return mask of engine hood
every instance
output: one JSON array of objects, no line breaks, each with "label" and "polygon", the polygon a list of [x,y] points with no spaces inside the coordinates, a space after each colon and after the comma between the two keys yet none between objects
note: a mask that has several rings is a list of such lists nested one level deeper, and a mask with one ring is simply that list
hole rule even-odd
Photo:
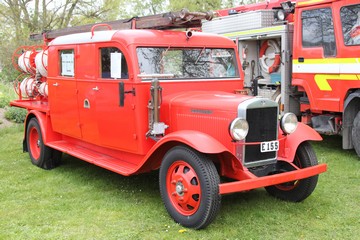
[{"label": "engine hood", "polygon": [[185,130],[197,131],[212,137],[229,149],[232,149],[232,140],[228,131],[231,122],[237,117],[238,113],[239,104],[254,97],[249,96],[239,95],[223,92],[195,91],[185,92],[164,97],[161,107],[161,118],[169,127],[167,130],[168,133]]},{"label": "engine hood", "polygon": [[239,104],[253,97],[249,96],[234,94],[223,92],[196,91],[191,91],[189,92],[184,92],[179,94],[167,96],[163,101],[164,105],[168,105],[169,108],[174,108],[178,107],[185,108],[190,108],[193,113],[209,113],[212,111],[227,111],[236,112]]}]

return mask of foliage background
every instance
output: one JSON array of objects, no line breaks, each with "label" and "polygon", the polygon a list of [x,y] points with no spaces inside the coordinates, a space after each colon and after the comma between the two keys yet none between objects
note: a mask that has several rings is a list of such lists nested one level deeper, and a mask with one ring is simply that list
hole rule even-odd
[{"label": "foliage background", "polygon": [[123,0],[0,0],[0,40],[2,44],[0,46],[0,80],[9,82],[15,80],[18,74],[12,65],[11,57],[14,51],[20,46],[37,44],[28,40],[29,33],[40,33],[47,30],[59,29],[74,26],[128,18],[136,16],[142,16],[170,11],[177,11],[183,8],[187,8],[192,11],[208,11],[231,7],[246,3],[250,3],[256,0],[180,0],[133,0],[129,1]]}]

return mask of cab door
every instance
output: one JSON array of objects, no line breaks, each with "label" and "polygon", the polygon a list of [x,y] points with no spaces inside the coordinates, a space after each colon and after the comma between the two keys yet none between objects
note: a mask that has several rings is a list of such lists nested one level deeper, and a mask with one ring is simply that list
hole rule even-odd
[{"label": "cab door", "polygon": [[51,109],[50,114],[53,131],[79,139],[82,138],[78,111],[77,84],[75,76],[75,46],[68,46],[60,49],[51,47],[49,50],[49,64],[55,67],[49,69],[48,85],[49,89],[49,104]]},{"label": "cab door", "polygon": [[97,120],[96,118],[97,114],[97,98],[99,88],[96,82],[97,65],[96,61],[92,61],[96,58],[96,47],[94,43],[86,43],[77,46],[77,67],[76,71],[77,77],[78,99],[78,103],[79,119],[82,135],[82,139],[87,142],[98,145],[100,143],[99,138],[99,134]]},{"label": "cab door", "polygon": [[[134,101],[135,95],[135,89],[133,92],[133,84],[129,77],[131,70],[129,62],[127,59],[126,52],[121,50],[120,46],[114,43],[115,44],[105,44],[98,46],[99,75],[96,85],[98,89],[96,93],[96,114],[101,145],[115,149],[131,152],[136,152],[138,149],[136,130],[135,107],[136,108]],[[124,89],[129,93],[125,94],[124,105],[121,107],[120,100],[120,83],[124,83]]]},{"label": "cab door", "polygon": [[335,36],[332,4],[324,4],[298,8],[294,32],[295,36],[294,42],[293,61],[293,84],[305,89],[307,99],[308,100],[312,110],[339,111],[340,105],[338,94],[334,89],[341,87],[340,81],[331,81],[332,87],[329,87],[329,79],[335,80],[339,78],[340,70],[340,65],[337,56],[338,55],[337,42]]}]

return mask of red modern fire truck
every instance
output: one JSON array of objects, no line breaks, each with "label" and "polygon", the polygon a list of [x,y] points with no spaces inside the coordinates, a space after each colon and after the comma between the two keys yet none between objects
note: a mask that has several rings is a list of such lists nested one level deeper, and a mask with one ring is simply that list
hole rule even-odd
[{"label": "red modern fire truck", "polygon": [[358,0],[299,0],[295,3],[283,0],[275,0],[261,3],[237,7],[218,11],[219,17],[210,22],[205,22],[202,28],[204,32],[216,33],[230,38],[237,43],[240,57],[245,74],[244,83],[251,95],[260,95],[278,101],[282,112],[294,112],[302,122],[308,124],[321,134],[342,135],[343,141],[343,149],[354,149],[360,157],[360,27],[360,5]]},{"label": "red modern fire truck", "polygon": [[[62,152],[104,168],[126,176],[159,169],[159,182],[161,197],[168,212],[175,221],[187,227],[204,228],[215,218],[220,207],[221,195],[264,187],[269,194],[284,200],[299,202],[308,197],[316,187],[319,174],[326,171],[326,164],[319,164],[309,141],[322,139],[317,132],[306,125],[298,122],[296,116],[291,113],[284,114],[279,121],[278,103],[265,98],[238,94],[243,87],[243,76],[235,43],[228,38],[208,33],[164,30],[174,28],[188,28],[200,26],[202,18],[211,18],[211,14],[184,11],[133,19],[126,21],[117,21],[93,26],[89,25],[44,33],[45,46],[35,47],[22,47],[14,53],[15,66],[22,72],[15,87],[20,99],[12,101],[10,105],[28,109],[25,125],[23,149],[28,152],[32,163],[40,168],[51,169],[59,165]],[[220,177],[226,177],[227,181],[220,181]],[[40,35],[33,35],[34,40]],[[130,28],[121,30],[112,29]]]}]

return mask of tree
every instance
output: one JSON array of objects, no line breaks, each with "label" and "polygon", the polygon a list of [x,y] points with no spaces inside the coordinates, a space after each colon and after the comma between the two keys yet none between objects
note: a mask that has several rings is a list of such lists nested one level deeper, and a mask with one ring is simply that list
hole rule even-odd
[{"label": "tree", "polygon": [[169,0],[169,9],[173,11],[177,11],[183,9],[181,8],[186,8],[190,10],[191,11],[205,11],[221,9],[222,0],[210,0],[206,1],[198,0],[181,0],[183,1],[175,0]]},{"label": "tree", "polygon": [[35,45],[28,40],[29,33],[40,33],[46,30],[58,29],[67,27],[126,18],[137,16],[143,16],[162,13],[169,11],[178,11],[183,8],[187,8],[191,11],[206,11],[232,7],[242,4],[257,1],[255,0],[174,0],[77,0],[2,0],[0,3],[0,39],[1,43],[0,50],[0,68],[4,77],[6,71],[5,78],[12,78],[11,56],[14,49],[22,45]]},{"label": "tree", "polygon": [[141,16],[152,15],[162,13],[168,11],[168,3],[167,1],[159,0],[135,0],[130,3],[131,9],[130,7],[131,10],[128,16],[130,17],[137,16]]},{"label": "tree", "polygon": [[[12,52],[18,47],[22,45],[35,45],[29,42],[28,37],[30,33],[40,33],[45,30],[49,30],[63,28],[70,26],[107,20],[104,18],[111,17],[116,18],[116,14],[110,10],[116,10],[119,4],[119,0],[106,0],[102,1],[90,0],[64,0],[60,1],[50,0],[4,0],[0,2],[0,19],[1,21],[0,40],[2,44],[0,48],[0,63],[1,69],[6,70],[5,78],[12,74],[10,69],[13,69],[11,65],[11,60]],[[109,12],[109,15],[104,14]]]}]

